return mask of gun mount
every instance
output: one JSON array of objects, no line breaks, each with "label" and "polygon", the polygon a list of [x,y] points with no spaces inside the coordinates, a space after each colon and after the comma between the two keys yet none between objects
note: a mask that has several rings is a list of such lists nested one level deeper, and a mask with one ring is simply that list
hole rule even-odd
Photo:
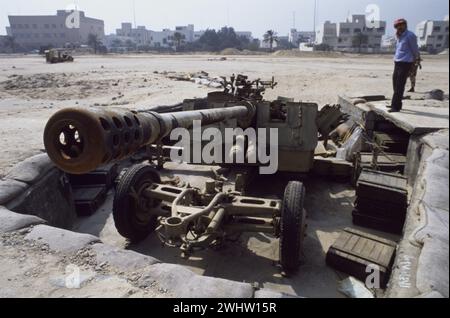
[{"label": "gun mount", "polygon": [[252,81],[248,80],[248,76],[240,74],[236,76],[233,74],[228,81],[226,77],[222,77],[223,82],[222,83],[225,93],[229,93],[234,96],[240,99],[247,100],[261,101],[263,99],[263,95],[267,88],[274,89],[278,83],[276,83],[273,76],[271,81],[262,81],[261,79],[257,79]]},{"label": "gun mount", "polygon": [[[263,100],[262,96],[266,89],[276,87],[275,81],[249,81],[246,76],[232,76],[230,81],[224,80],[224,91],[210,93],[207,98],[185,100],[180,104],[167,107],[158,106],[149,110],[139,111],[97,108],[69,108],[58,111],[49,121],[44,131],[44,141],[49,157],[63,171],[74,174],[86,173],[108,163],[120,160],[132,155],[145,146],[163,146],[167,141],[167,137],[176,128],[191,129],[195,121],[200,121],[203,127],[215,127],[222,132],[228,128],[254,128],[257,134],[267,134],[268,129],[276,129],[278,136],[278,170],[294,173],[305,173],[312,169],[314,161],[314,151],[318,142],[318,135],[326,136],[346,118],[338,106],[327,106],[319,113],[317,104],[296,102],[288,98],[279,98],[272,102]],[[243,173],[236,174],[235,191],[223,192],[223,183],[217,180],[206,183],[204,191],[188,186],[176,187],[162,182],[158,171],[151,166],[139,164],[124,170],[117,186],[113,207],[114,222],[119,234],[134,242],[143,240],[154,231],[165,245],[181,248],[184,256],[189,257],[196,249],[216,246],[231,238],[244,232],[255,232],[268,233],[280,238],[280,263],[286,274],[295,271],[299,265],[302,245],[306,226],[304,208],[305,188],[300,181],[292,181],[288,183],[282,200],[244,196],[246,182]],[[247,159],[257,146],[250,143],[241,132],[232,143],[232,156],[238,152],[246,154]],[[239,168],[251,168],[260,164],[247,162]],[[193,140],[200,143],[204,140]],[[242,141],[239,145],[237,139]]]}]

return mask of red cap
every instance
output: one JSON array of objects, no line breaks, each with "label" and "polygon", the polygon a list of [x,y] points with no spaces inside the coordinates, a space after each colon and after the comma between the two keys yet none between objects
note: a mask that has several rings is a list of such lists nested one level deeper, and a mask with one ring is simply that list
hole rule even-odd
[{"label": "red cap", "polygon": [[394,26],[395,28],[400,25],[403,24],[407,24],[407,21],[405,19],[401,18],[394,21]]}]

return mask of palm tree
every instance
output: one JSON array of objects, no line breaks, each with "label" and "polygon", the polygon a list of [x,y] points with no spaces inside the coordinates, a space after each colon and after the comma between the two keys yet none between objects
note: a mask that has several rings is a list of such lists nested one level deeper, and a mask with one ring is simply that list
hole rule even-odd
[{"label": "palm tree", "polygon": [[173,40],[175,41],[176,47],[177,52],[179,48],[180,48],[181,44],[185,37],[184,35],[178,32],[175,32],[173,36]]},{"label": "palm tree", "polygon": [[16,46],[16,42],[14,37],[12,36],[6,36],[5,41],[5,45],[6,47],[11,49],[13,54],[14,53],[15,53]]},{"label": "palm tree", "polygon": [[274,30],[268,30],[264,35],[264,40],[262,40],[266,43],[269,43],[270,51],[274,50],[273,49],[273,45],[275,43],[273,42],[278,43],[278,39],[277,34]]},{"label": "palm tree", "polygon": [[89,46],[94,49],[94,54],[97,54],[98,49],[101,44],[102,44],[97,35],[92,33],[88,35],[88,41],[87,41]]}]

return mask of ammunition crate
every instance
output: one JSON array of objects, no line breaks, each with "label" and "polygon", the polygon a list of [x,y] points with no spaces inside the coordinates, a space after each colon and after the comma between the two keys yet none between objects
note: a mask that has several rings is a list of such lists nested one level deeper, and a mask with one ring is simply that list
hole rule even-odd
[{"label": "ammunition crate", "polygon": [[368,266],[374,265],[379,269],[380,279],[380,287],[385,288],[389,278],[394,260],[397,245],[395,242],[378,237],[358,230],[348,228],[343,231],[327,253],[326,260],[327,265],[337,270],[352,276],[364,282],[370,274],[373,274],[373,270],[369,270]]}]

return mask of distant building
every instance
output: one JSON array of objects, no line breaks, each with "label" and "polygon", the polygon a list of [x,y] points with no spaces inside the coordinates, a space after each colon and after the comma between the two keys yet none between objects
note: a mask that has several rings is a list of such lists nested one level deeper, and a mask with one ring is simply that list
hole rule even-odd
[{"label": "distant building", "polygon": [[124,38],[122,37],[129,38],[126,40],[132,40],[135,44],[139,46],[142,45],[151,45],[152,40],[151,35],[151,31],[147,30],[145,26],[138,26],[137,28],[133,28],[131,23],[122,23],[121,28],[116,30],[116,36]]},{"label": "distant building", "polygon": [[320,44],[328,46],[332,48],[333,48],[337,47],[338,39],[338,30],[337,23],[333,23],[329,21],[326,21],[316,32],[316,38],[315,40],[316,44]]},{"label": "distant building", "polygon": [[[260,48],[263,49],[270,49],[270,43],[263,40],[261,40],[260,44]],[[272,50],[273,49],[277,48],[277,43],[278,42],[274,41],[272,46]]]},{"label": "distant building", "polygon": [[416,28],[416,34],[418,38],[418,45],[423,48],[429,51],[435,51],[439,52],[449,47],[449,26],[448,15],[444,20],[440,21],[431,21],[429,20],[420,22]]},{"label": "distant building", "polygon": [[9,52],[10,50],[10,49],[7,44],[7,36],[0,35],[0,52],[2,53]]},{"label": "distant building", "polygon": [[298,30],[294,28],[290,30],[289,38],[289,42],[293,44],[295,46],[297,46],[302,43],[312,43],[314,40],[314,35],[315,35],[313,31],[298,31]]},{"label": "distant building", "polygon": [[18,46],[24,49],[37,49],[42,46],[63,47],[67,45],[76,46],[87,44],[89,34],[95,34],[99,39],[103,39],[104,35],[104,23],[102,20],[86,17],[84,12],[79,11],[79,27],[69,28],[66,23],[74,11],[58,10],[56,15],[26,16],[9,16],[10,27],[6,29],[9,35],[13,36]]},{"label": "distant building", "polygon": [[313,52],[314,50],[314,45],[311,43],[300,43],[299,46],[299,50],[303,52]]},{"label": "distant building", "polygon": [[194,41],[196,41],[200,39],[203,35],[206,32],[203,30],[199,31],[194,31]]},{"label": "distant building", "polygon": [[[194,25],[190,24],[186,26],[176,26],[175,30],[167,29],[160,31],[147,30],[145,26],[140,26],[136,28],[133,28],[131,23],[122,23],[121,28],[116,30],[116,35],[122,37],[130,37],[137,46],[146,45],[155,48],[170,48],[175,46],[175,41],[174,36],[176,32],[183,36],[182,43],[191,43],[199,40],[206,31],[195,31]],[[238,36],[243,36],[249,39],[250,43],[253,40],[252,33],[245,31],[235,31]],[[108,44],[112,42],[109,40]]]},{"label": "distant building", "polygon": [[121,53],[126,52],[131,48],[127,47],[130,42],[134,44],[132,46],[137,45],[134,39],[134,38],[126,36],[122,36],[114,34],[105,35],[103,43],[110,52]]},{"label": "distant building", "polygon": [[378,27],[372,27],[367,24],[365,15],[353,15],[351,20],[347,19],[347,22],[333,23],[326,21],[322,27],[317,30],[316,37],[316,44],[321,44],[337,51],[358,52],[379,52],[381,49],[382,39],[386,31],[386,21],[375,21],[378,23]]},{"label": "distant building", "polygon": [[381,47],[383,52],[394,52],[396,48],[397,42],[397,38],[394,36],[387,36],[389,37],[385,37],[382,41]]},{"label": "distant building", "polygon": [[193,42],[195,39],[194,25],[182,26],[176,26],[175,31],[168,29],[164,29],[161,31],[155,31],[149,30],[144,26],[138,26],[137,28],[133,28],[131,23],[122,23],[121,29],[116,30],[116,36],[128,37],[132,39],[134,43],[138,46],[144,46],[142,45],[158,48],[166,47],[166,48],[174,46],[173,39],[174,33],[178,33],[182,34],[184,42]]},{"label": "distant building", "polygon": [[160,48],[168,48],[173,47],[173,44],[172,39],[175,32],[169,29],[164,29],[161,31],[151,31],[152,42],[151,46],[153,47]]},{"label": "distant building", "polygon": [[252,42],[253,40],[252,32],[248,31],[235,31],[235,32],[238,37],[242,37],[246,38],[249,42]]},{"label": "distant building", "polygon": [[194,37],[195,33],[194,29],[194,25],[190,24],[186,26],[176,26],[175,28],[175,32],[173,33],[178,33],[182,34],[184,38],[183,40],[188,43],[190,43],[194,41]]},{"label": "distant building", "polygon": [[[285,48],[286,44],[289,44],[289,36],[276,36],[276,40],[274,41],[272,45],[272,49],[276,49]],[[270,44],[268,41],[264,41],[264,39],[260,41],[260,48],[263,49],[270,49]]]}]

